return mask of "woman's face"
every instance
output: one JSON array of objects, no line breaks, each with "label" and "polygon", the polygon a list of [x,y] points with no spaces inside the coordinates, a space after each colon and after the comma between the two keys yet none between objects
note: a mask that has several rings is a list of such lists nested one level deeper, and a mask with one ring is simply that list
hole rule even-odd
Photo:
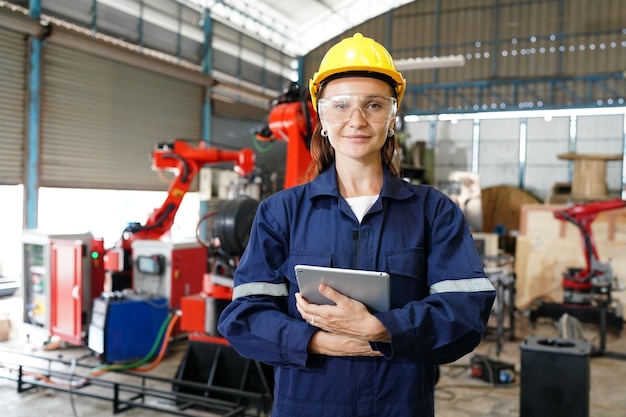
[{"label": "woman's face", "polygon": [[338,162],[345,158],[357,160],[368,163],[380,163],[381,159],[380,150],[387,139],[388,130],[395,124],[396,103],[391,86],[387,83],[379,79],[367,77],[347,77],[329,81],[323,88],[323,95],[318,102],[318,109],[322,128],[327,131],[329,140],[335,151],[335,157]]}]

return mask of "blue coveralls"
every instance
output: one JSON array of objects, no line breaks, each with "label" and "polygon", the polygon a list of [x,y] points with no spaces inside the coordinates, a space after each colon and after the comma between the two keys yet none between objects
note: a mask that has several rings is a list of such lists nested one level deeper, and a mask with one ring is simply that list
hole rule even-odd
[{"label": "blue coveralls", "polygon": [[[218,329],[240,355],[273,365],[275,370],[273,417],[403,417],[429,417],[434,415],[434,379],[435,365],[452,362],[472,351],[481,340],[495,295],[493,287],[487,278],[462,212],[446,195],[429,186],[409,184],[386,171],[380,196],[360,224],[345,200],[339,194],[335,169],[333,165],[310,183],[284,190],[261,202],[254,220],[249,241],[235,274],[233,300],[221,315]],[[375,314],[391,334],[391,343],[372,343],[373,348],[382,352],[384,357],[332,357],[307,353],[307,346],[313,333],[319,330],[307,323],[296,309],[295,294],[298,290],[294,270],[296,264],[383,271],[391,275],[391,311]]]}]

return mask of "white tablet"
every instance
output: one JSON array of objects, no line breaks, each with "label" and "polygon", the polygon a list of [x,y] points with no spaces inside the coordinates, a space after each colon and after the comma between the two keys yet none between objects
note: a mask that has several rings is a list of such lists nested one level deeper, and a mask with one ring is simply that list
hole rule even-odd
[{"label": "white tablet", "polygon": [[307,301],[317,304],[332,304],[334,303],[319,293],[319,285],[324,283],[341,293],[365,304],[373,312],[381,312],[388,311],[390,307],[390,275],[384,272],[334,268],[305,265],[298,265],[294,268],[301,294]]}]

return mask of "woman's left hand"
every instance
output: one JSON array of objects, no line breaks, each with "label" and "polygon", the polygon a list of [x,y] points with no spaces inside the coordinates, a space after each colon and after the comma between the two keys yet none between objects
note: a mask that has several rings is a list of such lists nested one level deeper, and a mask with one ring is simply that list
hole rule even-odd
[{"label": "woman's left hand", "polygon": [[303,318],[311,324],[325,331],[333,333],[356,337],[373,342],[388,342],[390,338],[389,334],[381,322],[369,312],[364,304],[342,294],[325,284],[320,284],[319,291],[322,295],[335,303],[337,305],[318,305],[307,302],[300,293],[296,293],[296,306]]}]

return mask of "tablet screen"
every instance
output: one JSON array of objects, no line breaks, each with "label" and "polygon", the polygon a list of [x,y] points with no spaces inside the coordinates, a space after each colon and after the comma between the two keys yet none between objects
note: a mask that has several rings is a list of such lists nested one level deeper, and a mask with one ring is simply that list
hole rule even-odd
[{"label": "tablet screen", "polygon": [[325,283],[339,292],[363,303],[373,312],[382,312],[390,309],[390,279],[389,274],[382,272],[324,267],[305,265],[298,265],[294,268],[301,294],[307,301],[317,304],[335,304],[320,294],[318,289],[320,284]]}]

